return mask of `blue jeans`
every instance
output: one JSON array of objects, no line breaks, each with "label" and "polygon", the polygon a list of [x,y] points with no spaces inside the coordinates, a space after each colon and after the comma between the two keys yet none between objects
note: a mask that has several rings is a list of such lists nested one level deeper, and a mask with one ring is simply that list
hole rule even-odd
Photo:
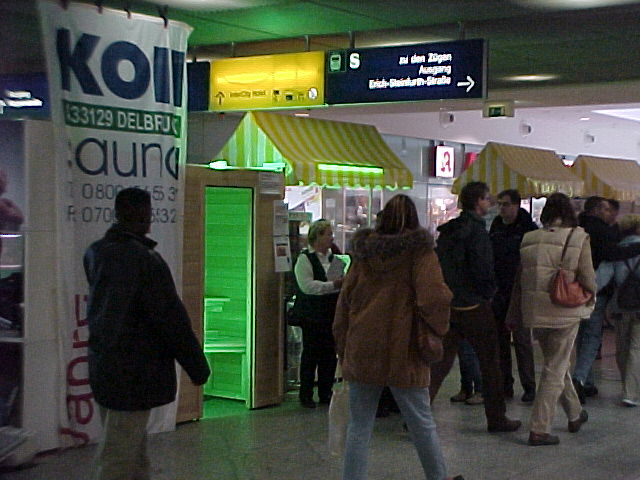
[{"label": "blue jeans", "polygon": [[605,315],[605,312],[609,297],[605,295],[597,295],[596,300],[595,307],[590,317],[581,321],[576,341],[576,362],[573,374],[573,379],[585,385],[602,340],[602,327]]},{"label": "blue jeans", "polygon": [[[436,430],[436,426],[430,409],[428,388],[390,388],[410,431],[427,480],[443,480],[446,476],[446,469]],[[343,480],[366,480],[368,467],[368,452],[370,439],[373,431],[377,406],[383,387],[355,382],[350,382],[349,387],[349,420],[344,461]]]},{"label": "blue jeans", "polygon": [[464,338],[460,343],[458,352],[461,381],[461,389],[469,395],[476,393],[482,393],[482,378],[478,359],[474,350],[470,343]]}]

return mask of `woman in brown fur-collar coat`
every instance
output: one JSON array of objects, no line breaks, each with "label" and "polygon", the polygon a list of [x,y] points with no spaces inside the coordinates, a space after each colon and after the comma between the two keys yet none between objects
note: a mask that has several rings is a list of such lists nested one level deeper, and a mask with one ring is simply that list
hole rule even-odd
[{"label": "woman in brown fur-collar coat", "polygon": [[413,435],[415,445],[427,479],[440,480],[446,478],[446,469],[429,404],[429,366],[418,352],[412,322],[416,308],[437,333],[444,335],[448,329],[451,293],[444,282],[436,254],[433,249],[433,240],[426,230],[420,228],[415,205],[407,195],[396,195],[386,205],[376,230],[364,229],[357,232],[352,241],[353,263],[344,281],[338,303],[333,330],[344,379],[349,381],[349,419],[343,475],[344,480],[366,480],[369,442],[372,433],[378,401],[383,387],[389,386]]}]

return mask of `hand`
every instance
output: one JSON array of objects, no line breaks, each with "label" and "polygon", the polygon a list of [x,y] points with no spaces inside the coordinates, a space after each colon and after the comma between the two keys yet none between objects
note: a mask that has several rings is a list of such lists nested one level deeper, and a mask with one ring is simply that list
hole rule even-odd
[{"label": "hand", "polygon": [[343,277],[341,277],[333,281],[333,284],[334,288],[339,289],[341,288],[343,281]]},{"label": "hand", "polygon": [[508,317],[505,322],[505,326],[510,332],[514,332],[517,328],[519,324],[518,319],[512,317],[510,318]]}]

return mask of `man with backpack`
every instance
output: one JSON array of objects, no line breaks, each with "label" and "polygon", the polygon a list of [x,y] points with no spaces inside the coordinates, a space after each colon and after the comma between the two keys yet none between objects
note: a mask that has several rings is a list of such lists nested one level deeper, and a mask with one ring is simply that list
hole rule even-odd
[{"label": "man with backpack", "polygon": [[[597,279],[602,285],[609,284],[612,280],[615,285],[615,292],[610,303],[611,312],[616,316],[616,360],[622,379],[622,405],[629,407],[637,407],[640,401],[640,256],[614,262],[603,262],[598,270]],[[623,239],[619,244],[623,246],[640,245],[640,215],[632,214],[623,216],[619,224]]]},{"label": "man with backpack", "polygon": [[[609,223],[611,215],[611,207],[607,199],[597,196],[592,196],[587,199],[584,205],[584,210],[579,216],[579,224],[589,234],[592,254],[593,266],[596,271],[602,261],[615,261],[628,259],[640,255],[640,243],[625,245],[619,245],[619,233],[617,228],[612,227]],[[602,327],[607,304],[610,298],[610,293],[604,285],[598,284],[601,291],[597,292],[595,308],[590,317],[582,320],[576,340],[577,353],[575,366],[572,378],[581,403],[585,403],[586,398],[585,385],[602,340]]]}]

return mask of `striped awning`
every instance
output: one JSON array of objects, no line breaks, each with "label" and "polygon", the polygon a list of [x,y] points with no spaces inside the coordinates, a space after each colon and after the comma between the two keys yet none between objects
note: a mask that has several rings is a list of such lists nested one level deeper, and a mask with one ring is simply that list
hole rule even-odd
[{"label": "striped awning", "polygon": [[576,159],[571,169],[584,181],[585,185],[583,196],[589,196],[596,195],[621,201],[634,201],[640,198],[640,166],[636,161],[580,155]]},{"label": "striped awning", "polygon": [[454,182],[452,192],[458,194],[464,185],[472,181],[483,181],[488,184],[492,195],[507,189],[517,189],[523,197],[543,197],[555,192],[561,192],[571,196],[579,196],[583,189],[583,181],[574,175],[570,170],[553,151],[488,142],[476,159]]},{"label": "striped awning", "polygon": [[413,188],[412,174],[386,144],[374,126],[298,117],[262,112],[248,112],[216,158],[226,160],[229,165],[244,168],[260,167],[265,163],[286,163],[286,185],[315,185],[333,187],[372,188]]}]

